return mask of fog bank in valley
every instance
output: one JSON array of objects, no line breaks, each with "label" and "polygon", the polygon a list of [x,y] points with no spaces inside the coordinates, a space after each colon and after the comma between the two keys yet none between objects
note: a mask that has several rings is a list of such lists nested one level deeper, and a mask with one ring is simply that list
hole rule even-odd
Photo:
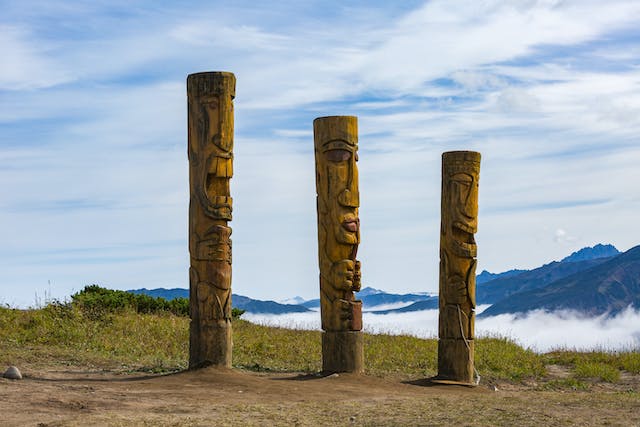
[{"label": "fog bank in valley", "polygon": [[[550,313],[539,310],[520,315],[507,314],[476,320],[476,335],[480,337],[497,336],[510,338],[522,346],[540,352],[545,352],[555,349],[563,348],[581,350],[605,350],[609,351],[635,349],[640,349],[640,311],[630,307],[617,315],[609,318],[605,316],[591,317],[569,311]],[[422,338],[433,338],[437,336],[438,314],[437,309],[413,312],[381,315],[363,312],[364,331],[370,333],[403,334],[416,336]],[[318,312],[272,315],[245,313],[243,319],[259,324],[299,329],[320,330],[320,317]],[[479,307],[479,313],[486,307]]]}]

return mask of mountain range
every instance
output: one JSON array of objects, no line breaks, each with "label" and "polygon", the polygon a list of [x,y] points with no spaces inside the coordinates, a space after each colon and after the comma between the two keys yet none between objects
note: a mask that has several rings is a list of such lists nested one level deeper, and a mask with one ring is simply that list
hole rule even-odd
[{"label": "mountain range", "polygon": [[[253,313],[266,314],[277,314],[301,312],[306,312],[313,311],[299,304],[284,304],[273,301],[256,300],[242,295],[232,294],[232,303],[233,307]],[[160,297],[169,300],[177,298],[189,298],[189,289],[177,288],[167,289],[163,288],[151,289],[141,288],[143,289],[129,290],[128,292],[139,294],[145,294],[154,297]]]},{"label": "mountain range", "polygon": [[521,292],[543,287],[556,281],[563,278],[598,265],[611,258],[596,258],[573,262],[559,261],[555,261],[532,270],[526,271],[516,275],[503,277],[499,277],[493,280],[476,285],[476,296],[478,304],[493,304],[512,295],[517,294]]},{"label": "mountain range", "polygon": [[[511,270],[500,273],[482,272],[476,276],[476,299],[478,305],[491,304],[480,316],[484,317],[508,313],[520,313],[540,309],[552,311],[566,309],[576,310],[591,315],[608,314],[613,315],[630,305],[640,308],[640,245],[622,254],[613,246],[599,244],[575,252],[559,261],[555,261],[531,270]],[[370,287],[365,287],[356,295],[363,303],[363,311],[378,314],[400,313],[438,308],[438,296],[428,293],[392,294]],[[278,314],[315,311],[319,311],[319,299],[305,300],[297,296],[281,302],[257,300],[245,296],[233,294],[232,298],[233,306],[248,312]],[[179,288],[171,289],[141,289],[129,291],[169,299],[188,296],[188,290]]]},{"label": "mountain range", "polygon": [[[389,293],[370,287],[366,287],[356,294],[357,299],[361,300],[365,311],[371,307],[409,305],[418,301],[433,300],[435,299],[437,308],[437,295],[433,295],[429,293],[420,293],[398,294]],[[306,307],[315,310],[319,310],[320,306],[320,299],[313,299],[300,304]]]},{"label": "mountain range", "polygon": [[[605,258],[594,265],[559,279],[548,285],[519,292],[506,297],[495,303],[480,315],[484,317],[508,313],[525,313],[529,311],[539,309],[551,312],[566,309],[577,311],[587,315],[614,315],[631,305],[640,309],[640,246],[637,246],[617,256]],[[577,260],[576,264],[586,262]]]}]

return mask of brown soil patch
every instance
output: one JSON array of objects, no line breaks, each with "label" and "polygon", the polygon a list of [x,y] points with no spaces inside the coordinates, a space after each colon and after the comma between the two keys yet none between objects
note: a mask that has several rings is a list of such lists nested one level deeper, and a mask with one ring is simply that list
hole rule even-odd
[{"label": "brown soil patch", "polygon": [[604,390],[584,392],[553,392],[496,384],[498,391],[484,385],[475,387],[431,385],[424,380],[405,381],[344,374],[328,376],[300,374],[268,374],[210,368],[165,375],[122,374],[115,372],[68,370],[43,370],[23,372],[24,379],[19,381],[0,380],[0,408],[3,425],[13,426],[157,425],[417,425],[640,425],[640,394],[637,390]]}]

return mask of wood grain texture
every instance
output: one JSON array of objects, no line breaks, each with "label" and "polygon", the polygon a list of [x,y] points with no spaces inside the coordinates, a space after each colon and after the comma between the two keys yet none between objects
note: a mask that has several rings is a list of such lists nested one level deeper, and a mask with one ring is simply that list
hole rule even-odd
[{"label": "wood grain texture", "polygon": [[322,362],[323,372],[329,373],[334,372],[364,373],[364,334],[360,331],[333,331],[322,333]]},{"label": "wood grain texture", "polygon": [[[314,133],[318,226],[318,249],[320,273],[320,298],[322,329],[327,332],[361,331],[362,327],[362,302],[355,299],[354,293],[361,289],[361,264],[356,258],[360,239],[358,171],[357,165],[358,153],[357,118],[352,116],[332,116],[317,118],[314,122]],[[361,364],[346,362],[350,360],[361,360],[362,346],[349,347],[358,341],[323,338],[323,365],[331,370],[352,372],[361,369]]]},{"label": "wood grain texture", "polygon": [[233,172],[233,101],[235,94],[235,75],[224,72],[208,72],[189,75],[187,81],[188,111],[188,147],[190,190],[189,221],[190,281],[190,348],[189,367],[195,368],[209,365],[231,367],[232,346],[231,331],[231,229],[227,224],[232,218],[232,201],[229,185]]},{"label": "wood grain texture", "polygon": [[474,329],[476,300],[475,295],[475,279],[477,248],[474,237],[477,230],[479,172],[480,168],[480,153],[467,151],[445,152],[442,157],[441,227],[440,244],[439,319],[438,366],[438,379],[448,380],[464,383],[473,383],[474,371],[473,355],[474,351]]}]

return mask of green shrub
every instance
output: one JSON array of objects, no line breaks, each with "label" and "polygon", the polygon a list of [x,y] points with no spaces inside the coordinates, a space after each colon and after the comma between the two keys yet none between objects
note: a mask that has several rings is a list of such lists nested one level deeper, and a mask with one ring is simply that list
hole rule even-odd
[{"label": "green shrub", "polygon": [[232,308],[232,319],[239,319],[245,312],[246,311],[238,308],[233,307],[235,308]]},{"label": "green shrub", "polygon": [[[95,319],[100,319],[110,314],[121,313],[127,311],[131,311],[143,314],[157,314],[165,312],[171,313],[178,316],[189,316],[189,299],[184,297],[175,298],[170,300],[160,297],[154,297],[144,294],[136,294],[124,291],[107,289],[95,284],[87,286],[81,291],[71,296],[73,305],[77,307],[90,318]],[[236,308],[232,308],[232,318],[237,320],[246,311]]]},{"label": "green shrub", "polygon": [[144,294],[136,294],[119,290],[113,290],[104,288],[97,285],[89,285],[79,292],[71,296],[73,305],[77,306],[83,312],[91,318],[98,319],[103,317],[108,314],[121,313],[127,311],[132,311],[138,313],[149,314],[167,312],[180,316],[189,316],[189,300],[186,298],[178,298],[171,300],[167,300],[161,297],[154,297]]}]

